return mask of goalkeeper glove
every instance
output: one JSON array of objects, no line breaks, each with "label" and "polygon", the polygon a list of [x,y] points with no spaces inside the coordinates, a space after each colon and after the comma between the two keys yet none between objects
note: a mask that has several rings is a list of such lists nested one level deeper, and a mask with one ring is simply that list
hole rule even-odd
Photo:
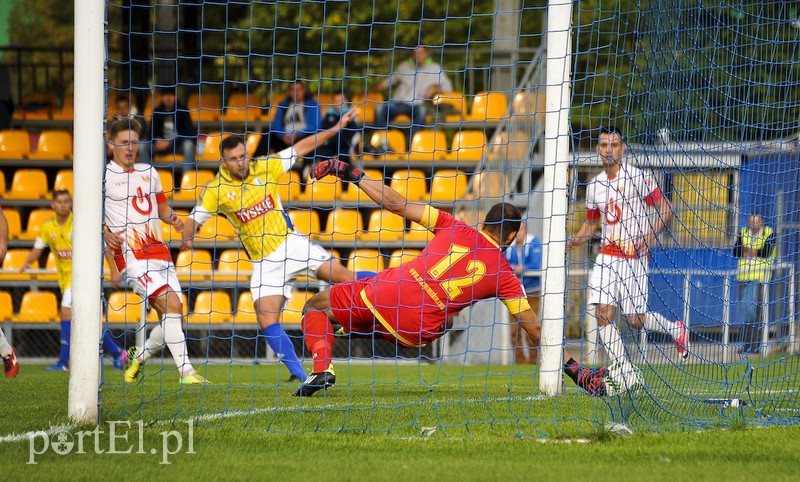
[{"label": "goalkeeper glove", "polygon": [[313,171],[313,177],[316,179],[320,179],[328,175],[333,175],[347,182],[358,184],[365,174],[360,170],[336,158],[323,160],[316,164]]}]

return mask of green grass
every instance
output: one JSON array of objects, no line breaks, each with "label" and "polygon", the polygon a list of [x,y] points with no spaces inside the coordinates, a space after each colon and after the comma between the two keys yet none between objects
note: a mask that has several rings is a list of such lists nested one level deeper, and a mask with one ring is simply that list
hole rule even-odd
[{"label": "green grass", "polygon": [[[91,447],[83,454],[58,455],[51,450],[35,457],[37,465],[29,465],[29,440],[1,441],[9,434],[40,430],[68,422],[66,415],[67,374],[44,372],[43,366],[25,365],[17,380],[0,380],[0,466],[4,480],[24,479],[51,480],[64,478],[95,479],[106,475],[210,480],[223,479],[386,480],[410,477],[420,480],[490,480],[573,479],[584,475],[593,479],[717,480],[750,478],[754,474],[769,474],[769,480],[791,480],[800,476],[795,449],[800,427],[780,425],[758,428],[770,419],[758,418],[754,407],[735,410],[693,401],[653,381],[648,392],[618,403],[587,397],[567,385],[568,393],[554,399],[535,396],[536,373],[496,366],[337,364],[337,387],[304,400],[290,396],[296,385],[282,382],[288,375],[275,365],[209,366],[207,377],[218,385],[202,388],[178,388],[176,371],[149,365],[143,382],[132,386],[122,385],[120,372],[107,371],[102,400],[104,420],[131,420],[129,447],[138,439],[137,420],[143,420],[143,454],[95,454]],[[648,381],[664,379],[674,385],[687,378],[680,390],[706,396],[737,393],[744,378],[751,379],[751,389],[769,385],[761,379],[780,380],[781,386],[796,386],[785,363],[759,366],[749,378],[747,366],[670,368],[662,367],[646,375]],[[194,454],[180,453],[166,457],[171,464],[162,466],[164,432],[175,430],[188,439],[188,420],[193,421]],[[612,407],[619,409],[621,405],[636,433],[628,437],[613,436],[603,428]],[[109,448],[108,425],[104,425],[99,447]],[[758,405],[762,410],[777,405],[772,402]],[[79,426],[69,430],[76,440]],[[699,386],[700,377],[713,381]]]}]

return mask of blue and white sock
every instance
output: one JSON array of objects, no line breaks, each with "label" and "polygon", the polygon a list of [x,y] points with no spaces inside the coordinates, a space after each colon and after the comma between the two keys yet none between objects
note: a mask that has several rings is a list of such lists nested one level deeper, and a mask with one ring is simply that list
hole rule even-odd
[{"label": "blue and white sock", "polygon": [[263,328],[263,332],[267,339],[268,344],[278,355],[280,359],[294,376],[301,380],[305,380],[307,375],[295,352],[294,347],[291,341],[281,325],[276,323]]},{"label": "blue and white sock", "polygon": [[69,366],[70,342],[70,338],[71,324],[70,320],[66,320],[60,322],[60,350],[59,361],[58,363],[64,366]]},{"label": "blue and white sock", "polygon": [[116,343],[109,330],[104,330],[102,342],[104,352],[115,360],[121,355],[122,351],[120,347]]}]

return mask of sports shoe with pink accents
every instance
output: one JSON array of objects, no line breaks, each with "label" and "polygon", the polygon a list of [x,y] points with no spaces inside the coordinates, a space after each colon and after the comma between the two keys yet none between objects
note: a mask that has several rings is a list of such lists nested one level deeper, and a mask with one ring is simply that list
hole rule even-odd
[{"label": "sports shoe with pink accents", "polygon": [[689,355],[689,334],[688,330],[685,325],[682,321],[676,321],[676,324],[681,328],[680,336],[674,340],[676,347],[676,349],[683,359],[687,359]]}]

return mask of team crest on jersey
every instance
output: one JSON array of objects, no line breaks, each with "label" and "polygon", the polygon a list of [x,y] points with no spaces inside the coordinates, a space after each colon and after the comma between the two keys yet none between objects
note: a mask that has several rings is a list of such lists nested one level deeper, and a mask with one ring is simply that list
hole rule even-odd
[{"label": "team crest on jersey", "polygon": [[143,175],[142,178],[144,181],[145,182],[149,182],[150,180],[150,176],[148,175]]},{"label": "team crest on jersey", "polygon": [[226,196],[227,196],[228,200],[232,201],[236,201],[235,200],[237,196],[235,192],[233,191],[229,191]]}]

